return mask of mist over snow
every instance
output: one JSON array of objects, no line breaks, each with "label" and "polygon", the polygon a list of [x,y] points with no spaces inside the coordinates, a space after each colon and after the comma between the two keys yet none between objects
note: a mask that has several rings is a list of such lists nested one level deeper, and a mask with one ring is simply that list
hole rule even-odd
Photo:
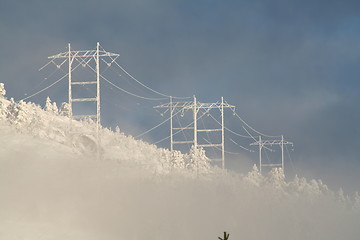
[{"label": "mist over snow", "polygon": [[192,150],[189,154],[174,153],[125,135],[119,128],[114,132],[104,128],[100,130],[101,142],[101,160],[97,159],[97,148],[94,123],[90,121],[71,121],[68,115],[66,103],[59,107],[48,99],[44,110],[36,104],[5,99],[5,91],[0,84],[0,239],[59,240],[171,239],[175,240],[192,239],[202,240],[216,239],[225,231],[230,232],[230,239],[282,240],[289,239],[297,240],[312,239],[317,240],[360,239],[360,197],[357,192],[347,196],[340,190],[331,190],[320,180],[308,180],[297,176],[292,181],[285,181],[283,172],[279,169],[275,169],[266,176],[261,176],[256,168],[244,175],[224,171],[212,166],[203,151]]}]

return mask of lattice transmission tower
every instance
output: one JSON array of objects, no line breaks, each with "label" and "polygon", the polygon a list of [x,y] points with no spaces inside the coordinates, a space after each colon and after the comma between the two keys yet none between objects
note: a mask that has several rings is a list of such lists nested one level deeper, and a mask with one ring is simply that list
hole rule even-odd
[{"label": "lattice transmission tower", "polygon": [[[252,146],[259,146],[259,168],[260,174],[262,173],[262,169],[265,167],[268,167],[273,168],[278,167],[282,168],[283,171],[285,171],[284,166],[284,159],[285,161],[284,152],[284,146],[287,145],[292,145],[293,147],[293,143],[285,140],[284,139],[283,135],[281,135],[281,139],[279,140],[262,140],[262,138],[263,137],[259,136],[259,140],[255,142],[250,144]],[[263,163],[262,158],[262,149],[265,148],[267,147],[265,146],[273,146],[276,145],[280,146],[281,150],[281,162],[271,163]]]},{"label": "lattice transmission tower", "polygon": [[[177,102],[173,102],[171,96],[169,103],[159,105],[154,107],[158,109],[168,109],[170,116],[170,150],[173,151],[174,149],[174,145],[181,144],[193,144],[194,148],[203,147],[203,148],[214,147],[221,148],[221,157],[222,169],[225,169],[225,134],[224,109],[229,108],[235,111],[235,106],[225,103],[223,97],[221,97],[221,102],[211,103],[204,103],[198,102],[195,96],[193,96],[193,101]],[[219,109],[221,116],[221,128],[203,129],[199,129],[197,125],[197,121],[203,116],[198,117],[198,112],[204,108],[206,113],[213,109]],[[183,112],[190,109],[193,113],[193,123],[185,127],[181,127],[177,128],[173,126],[173,118],[175,110]],[[220,143],[216,143],[198,144],[198,132],[221,132],[221,139]],[[174,141],[174,135],[179,132],[184,130],[193,130],[193,140],[179,141]],[[174,134],[174,130],[178,132]]]},{"label": "lattice transmission tower", "polygon": [[[102,60],[110,66],[120,55],[115,53],[108,52],[104,50],[100,50],[100,46],[99,42],[98,42],[95,50],[72,50],[69,42],[68,47],[68,51],[56,54],[48,57],[52,63],[56,59],[64,59],[62,63],[56,67],[60,68],[65,62],[68,62],[68,98],[70,117],[78,119],[86,118],[90,118],[96,121],[97,127],[97,136],[98,134],[100,125],[101,117],[100,106],[101,108],[100,85],[100,60]],[[73,104],[81,102],[96,102],[96,114],[82,114],[80,115],[73,112]],[[96,92],[95,96],[91,97],[73,97],[73,91],[72,87],[76,85],[81,86],[87,86],[91,85],[96,87]],[[95,72],[96,77],[93,79],[86,79],[74,80],[72,75],[73,71],[80,65],[84,67],[88,67]],[[77,65],[74,69],[73,64],[76,60]],[[95,68],[90,64],[93,62],[95,63]],[[109,58],[108,62],[102,58]]]}]

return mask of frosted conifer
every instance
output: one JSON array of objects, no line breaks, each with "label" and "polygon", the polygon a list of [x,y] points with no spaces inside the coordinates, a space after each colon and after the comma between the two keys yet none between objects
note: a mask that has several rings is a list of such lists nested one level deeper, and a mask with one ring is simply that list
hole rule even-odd
[{"label": "frosted conifer", "polygon": [[58,109],[56,103],[51,101],[52,100],[48,97],[47,97],[45,105],[45,109],[48,113],[49,112],[57,114],[58,113]]},{"label": "frosted conifer", "polygon": [[6,92],[4,85],[4,83],[0,83],[0,98],[5,98]]},{"label": "frosted conifer", "polygon": [[58,112],[58,108],[55,101],[54,103],[53,101],[52,106],[53,112],[57,114]]},{"label": "frosted conifer", "polygon": [[339,203],[343,206],[345,207],[349,201],[349,197],[345,195],[342,188],[340,188],[336,193],[336,198]]},{"label": "frosted conifer", "polygon": [[278,189],[282,189],[284,187],[285,183],[285,177],[284,172],[282,168],[273,168],[269,173],[269,180],[272,185],[276,188]]},{"label": "frosted conifer", "polygon": [[354,207],[355,209],[360,211],[360,196],[358,192],[355,192],[354,201]]},{"label": "frosted conifer", "polygon": [[205,154],[205,150],[202,148],[195,148],[195,146],[192,146],[188,155],[187,154],[186,168],[193,170],[198,170],[204,172],[208,171],[210,167],[210,160]]},{"label": "frosted conifer", "polygon": [[26,103],[23,101],[18,102],[20,103],[16,103],[13,98],[10,99],[10,103],[7,108],[7,117],[11,124],[20,124],[27,121],[28,120],[26,108]]},{"label": "frosted conifer", "polygon": [[68,103],[63,102],[61,105],[60,109],[59,111],[60,115],[65,116],[70,116],[70,107]]},{"label": "frosted conifer", "polygon": [[183,169],[185,168],[185,164],[184,160],[183,155],[180,151],[172,151],[171,154],[171,163],[173,168],[178,169]]},{"label": "frosted conifer", "polygon": [[4,98],[5,100],[6,89],[5,91],[4,84],[2,83],[0,83],[0,120],[2,120],[6,119],[7,111],[5,102]]},{"label": "frosted conifer", "polygon": [[246,181],[250,183],[250,184],[258,187],[261,186],[262,182],[263,182],[263,178],[260,173],[256,165],[257,164],[254,164],[251,172],[248,173],[245,179],[246,179]]}]

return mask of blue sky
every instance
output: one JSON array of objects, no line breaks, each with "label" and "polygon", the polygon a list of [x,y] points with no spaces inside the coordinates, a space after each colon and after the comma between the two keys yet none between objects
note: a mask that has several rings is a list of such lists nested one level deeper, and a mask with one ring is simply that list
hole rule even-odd
[{"label": "blue sky", "polygon": [[[176,96],[191,96],[195,94],[199,101],[208,102],[218,101],[222,95],[229,103],[237,106],[237,111],[247,122],[260,131],[273,135],[284,134],[286,138],[295,143],[295,150],[291,154],[292,160],[290,173],[322,179],[336,188],[342,186],[346,189],[360,189],[360,143],[358,123],[360,119],[359,103],[360,49],[360,2],[347,0],[290,1],[278,0],[238,1],[214,0],[192,1],[176,0],[88,1],[0,0],[0,32],[1,36],[0,59],[1,82],[5,83],[8,97],[13,97],[18,100],[54,82],[56,78],[48,77],[52,69],[40,72],[39,68],[47,62],[47,57],[65,50],[68,42],[76,49],[94,49],[98,40],[106,50],[120,54],[119,63],[138,79],[160,92]],[[118,125],[124,132],[135,135],[152,127],[164,119],[151,108],[159,102],[146,102],[115,91],[104,84],[103,89],[102,123],[109,128]],[[67,98],[66,81],[29,100],[44,105],[47,94],[59,104]],[[137,86],[131,85],[123,79],[113,79],[114,83],[146,97],[158,97]],[[167,125],[144,138],[154,143],[168,133]],[[242,125],[228,113],[228,127],[241,133]],[[239,171],[250,164],[241,165],[242,159],[231,159],[229,167]],[[255,163],[258,155],[244,153],[244,157]],[[229,144],[229,149],[236,152],[241,150]],[[248,146],[247,142],[239,140],[240,144]],[[162,147],[168,147],[164,141]]]}]

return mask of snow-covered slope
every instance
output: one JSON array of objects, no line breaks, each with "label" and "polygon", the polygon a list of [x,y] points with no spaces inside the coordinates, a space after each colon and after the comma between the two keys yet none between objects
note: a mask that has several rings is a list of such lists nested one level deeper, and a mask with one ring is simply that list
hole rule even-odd
[{"label": "snow-covered slope", "polygon": [[[225,231],[230,232],[230,239],[278,239],[360,239],[360,198],[358,194],[349,197],[340,192],[332,192],[319,180],[308,180],[296,177],[293,181],[286,182],[281,170],[275,169],[267,176],[261,176],[256,168],[245,176],[232,173],[224,173],[210,166],[202,152],[195,152],[185,155],[176,152],[173,157],[169,151],[144,142],[135,140],[119,131],[113,132],[107,129],[101,129],[101,161],[97,157],[97,147],[95,135],[95,125],[89,121],[82,122],[72,121],[66,116],[66,105],[61,108],[60,114],[49,100],[45,110],[34,104],[7,100],[0,93],[0,239],[8,240],[19,239],[37,240],[148,239],[216,239]],[[202,164],[194,164],[197,159]]]},{"label": "snow-covered slope", "polygon": [[[98,144],[96,132],[96,124],[91,120],[78,121],[72,120],[68,117],[68,107],[64,102],[60,109],[48,98],[45,105],[45,109],[31,102],[26,103],[22,101],[16,102],[12,99],[8,100],[1,94],[0,101],[0,124],[5,125],[12,129],[16,129],[18,133],[29,135],[35,138],[49,141],[60,144],[71,149],[75,155],[81,156],[85,156],[90,159],[94,159],[97,155],[97,151],[100,151],[100,158],[104,161],[113,161],[123,165],[140,165],[144,168],[152,169],[158,173],[167,173],[175,169],[197,170],[201,172],[206,172],[210,169],[209,161],[202,150],[192,150],[189,154],[184,155],[176,151],[172,153],[168,150],[158,148],[154,145],[135,139],[131,136],[127,136],[117,128],[115,132],[105,128],[100,129],[100,149],[98,149]],[[198,162],[195,164],[195,157]]]}]

